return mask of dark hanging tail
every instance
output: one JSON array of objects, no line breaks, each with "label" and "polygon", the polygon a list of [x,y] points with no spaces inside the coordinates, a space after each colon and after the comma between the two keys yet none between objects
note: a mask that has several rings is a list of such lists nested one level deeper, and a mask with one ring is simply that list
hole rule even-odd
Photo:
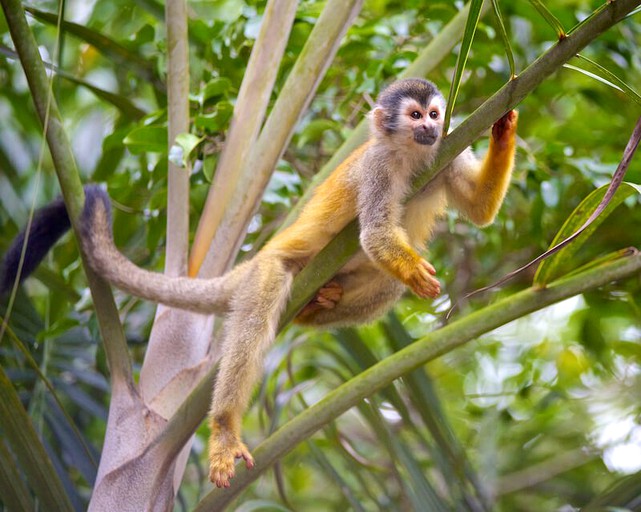
[{"label": "dark hanging tail", "polygon": [[[53,246],[70,227],[70,221],[63,199],[58,199],[42,208],[35,213],[29,230],[26,249],[19,278],[20,281],[24,280],[28,275],[32,273]],[[2,274],[0,280],[0,295],[7,293],[13,286],[17,276],[24,244],[27,234],[25,229],[15,238],[5,255],[2,266]]]},{"label": "dark hanging tail", "polygon": [[[115,286],[133,295],[170,306],[206,314],[229,312],[231,298],[236,288],[242,285],[250,267],[242,264],[223,276],[210,279],[194,279],[186,277],[170,277],[160,273],[148,271],[137,266],[115,248],[112,232],[110,199],[105,190],[96,185],[84,186],[85,204],[80,218],[81,242],[88,262],[99,275]],[[57,200],[35,213],[31,227],[20,279],[24,279],[35,269],[58,239],[71,227],[63,200]],[[10,290],[15,282],[25,237],[24,231],[14,241],[5,257],[3,273],[0,283],[0,293]]]}]

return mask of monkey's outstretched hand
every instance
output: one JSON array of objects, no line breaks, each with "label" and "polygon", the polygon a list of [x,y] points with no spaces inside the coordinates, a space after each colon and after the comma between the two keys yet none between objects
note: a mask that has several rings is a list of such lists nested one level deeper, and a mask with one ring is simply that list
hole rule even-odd
[{"label": "monkey's outstretched hand", "polygon": [[498,146],[498,149],[508,149],[511,145],[516,133],[518,116],[518,112],[514,110],[511,110],[498,120],[494,124],[492,128],[492,138]]},{"label": "monkey's outstretched hand", "polygon": [[415,294],[422,298],[436,298],[440,293],[440,282],[433,276],[437,273],[434,268],[430,263],[423,259],[421,259],[410,276],[406,284],[410,287]]}]

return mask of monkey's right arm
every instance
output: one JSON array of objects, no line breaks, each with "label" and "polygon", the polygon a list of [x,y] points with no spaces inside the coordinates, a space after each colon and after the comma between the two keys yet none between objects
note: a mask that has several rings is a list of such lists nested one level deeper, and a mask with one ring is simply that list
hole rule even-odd
[{"label": "monkey's right arm", "polygon": [[362,179],[358,194],[358,217],[360,225],[360,238],[361,246],[369,257],[382,268],[411,288],[414,293],[423,298],[436,297],[440,292],[440,285],[437,279],[433,277],[435,273],[434,267],[420,256],[409,243],[407,234],[401,225],[402,207],[404,187],[393,179],[385,167],[384,162],[374,162],[369,159],[366,177]]}]

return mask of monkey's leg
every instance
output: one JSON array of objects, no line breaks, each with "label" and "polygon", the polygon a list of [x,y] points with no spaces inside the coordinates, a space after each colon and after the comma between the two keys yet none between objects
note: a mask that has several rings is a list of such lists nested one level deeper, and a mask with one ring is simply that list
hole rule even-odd
[{"label": "monkey's leg", "polygon": [[332,308],[317,308],[304,314],[305,310],[294,321],[299,324],[332,327],[351,325],[373,321],[390,309],[403,293],[405,286],[397,280],[376,268],[367,266],[345,275],[338,275],[334,281],[342,288],[343,292],[341,297]]},{"label": "monkey's leg", "polygon": [[218,487],[229,487],[231,478],[235,475],[234,463],[236,458],[244,458],[248,468],[253,467],[253,458],[241,440],[241,427],[242,417],[250,398],[252,390],[261,373],[264,353],[275,337],[280,315],[289,297],[293,273],[277,255],[261,252],[254,260],[232,301],[232,310],[225,322],[223,353],[215,386],[210,413],[211,431],[209,442],[210,479]]},{"label": "monkey's leg", "polygon": [[484,226],[492,222],[502,203],[509,184],[514,163],[514,158],[516,147],[516,134],[518,115],[516,111],[512,110],[506,114],[493,125],[489,148],[483,162],[479,163],[470,151],[463,152],[453,163],[453,170],[447,177],[447,193],[456,208],[477,225]]}]

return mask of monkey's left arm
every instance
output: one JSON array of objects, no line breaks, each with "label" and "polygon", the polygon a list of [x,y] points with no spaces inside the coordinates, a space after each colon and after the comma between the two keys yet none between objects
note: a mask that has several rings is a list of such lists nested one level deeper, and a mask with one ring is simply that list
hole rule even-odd
[{"label": "monkey's left arm", "polygon": [[494,219],[502,203],[509,184],[514,163],[514,158],[516,147],[516,133],[518,113],[513,110],[506,114],[493,125],[492,132],[488,151],[482,163],[478,162],[469,148],[453,161],[452,167],[446,174],[446,189],[448,198],[455,207],[475,224],[482,226],[490,224]]},{"label": "monkey's left arm", "polygon": [[440,292],[440,284],[434,276],[435,272],[434,267],[420,256],[410,244],[407,233],[401,224],[402,212],[403,189],[399,184],[399,178],[390,175],[383,162],[370,161],[368,171],[369,177],[361,182],[358,194],[358,218],[360,225],[360,241],[363,249],[370,259],[387,272],[411,288],[414,293],[424,298],[437,296]]}]

